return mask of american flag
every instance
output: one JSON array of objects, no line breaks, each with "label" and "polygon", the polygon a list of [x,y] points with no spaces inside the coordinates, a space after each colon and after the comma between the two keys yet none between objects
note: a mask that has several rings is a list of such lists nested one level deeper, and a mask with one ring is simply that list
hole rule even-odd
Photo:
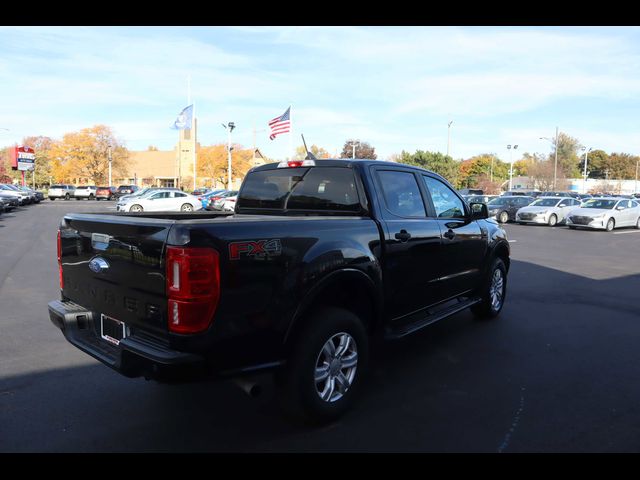
[{"label": "american flag", "polygon": [[277,135],[290,132],[290,106],[284,114],[271,120],[269,124],[271,131],[270,139],[273,140],[275,139]]}]

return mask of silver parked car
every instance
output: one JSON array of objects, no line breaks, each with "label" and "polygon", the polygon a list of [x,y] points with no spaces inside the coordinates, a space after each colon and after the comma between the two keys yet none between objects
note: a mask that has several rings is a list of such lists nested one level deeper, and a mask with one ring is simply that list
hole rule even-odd
[{"label": "silver parked car", "polygon": [[633,226],[640,229],[640,204],[635,200],[616,198],[596,198],[587,200],[578,208],[571,211],[567,217],[566,223],[569,228],[574,229],[578,227],[597,229],[603,229],[607,231],[611,231],[615,228]]},{"label": "silver parked car", "polygon": [[565,222],[567,214],[574,208],[580,206],[580,201],[570,197],[557,197],[540,197],[528,206],[519,209],[516,214],[516,221],[520,224],[531,223],[542,224],[546,224],[552,227]]}]

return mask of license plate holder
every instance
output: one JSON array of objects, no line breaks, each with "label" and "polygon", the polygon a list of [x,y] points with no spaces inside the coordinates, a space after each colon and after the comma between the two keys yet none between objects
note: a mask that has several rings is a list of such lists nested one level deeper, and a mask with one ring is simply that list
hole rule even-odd
[{"label": "license plate holder", "polygon": [[125,323],[123,322],[103,314],[101,314],[100,325],[100,332],[101,338],[115,345],[119,345],[121,340],[127,337],[127,328]]}]

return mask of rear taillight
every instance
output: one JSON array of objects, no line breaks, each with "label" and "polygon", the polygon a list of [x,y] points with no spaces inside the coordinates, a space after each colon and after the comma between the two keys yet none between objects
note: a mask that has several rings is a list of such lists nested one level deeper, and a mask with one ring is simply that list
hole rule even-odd
[{"label": "rear taillight", "polygon": [[57,235],[57,258],[59,270],[59,279],[60,289],[63,290],[64,286],[63,274],[62,267],[61,256],[62,252],[61,239],[61,234],[60,230],[58,230]]},{"label": "rear taillight", "polygon": [[209,248],[191,248],[167,247],[166,270],[168,305],[168,324],[169,330],[175,333],[190,334],[201,332],[207,329],[211,324],[220,296],[220,284],[219,255],[216,250]]}]

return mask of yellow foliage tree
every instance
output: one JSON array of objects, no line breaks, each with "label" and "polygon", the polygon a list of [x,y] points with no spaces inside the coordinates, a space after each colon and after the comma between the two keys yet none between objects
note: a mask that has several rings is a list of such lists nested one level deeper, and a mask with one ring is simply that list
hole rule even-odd
[{"label": "yellow foliage tree", "polygon": [[[198,176],[201,178],[208,178],[212,179],[213,183],[219,183],[227,185],[228,181],[228,163],[227,148],[226,144],[218,144],[210,146],[202,147],[198,152]],[[253,157],[253,153],[251,149],[244,149],[239,145],[234,145],[232,151],[232,174],[234,178],[237,177],[243,178],[251,167],[250,161]]]},{"label": "yellow foliage tree", "polygon": [[105,184],[108,179],[108,151],[111,146],[112,172],[115,177],[125,172],[125,165],[129,155],[128,150],[115,137],[111,129],[104,125],[96,125],[96,126],[65,134],[62,140],[54,143],[49,152],[49,157],[51,161],[51,173],[56,182],[70,182],[77,177],[86,178],[97,184]]}]

